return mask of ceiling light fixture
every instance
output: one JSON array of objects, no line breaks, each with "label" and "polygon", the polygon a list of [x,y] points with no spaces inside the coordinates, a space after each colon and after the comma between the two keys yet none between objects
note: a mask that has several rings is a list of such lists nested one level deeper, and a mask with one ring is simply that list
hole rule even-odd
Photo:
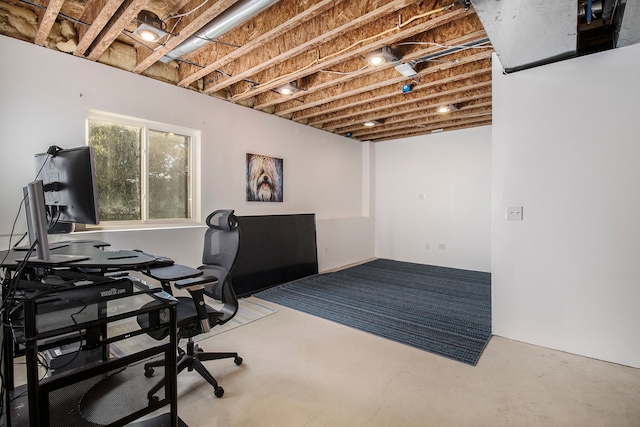
[{"label": "ceiling light fixture", "polygon": [[386,46],[382,48],[371,52],[367,55],[367,60],[370,65],[378,66],[388,62],[392,63],[397,71],[406,77],[413,77],[418,74],[414,67],[416,65],[411,61],[409,61],[404,63],[392,52],[390,47]]},{"label": "ceiling light fixture", "polygon": [[398,61],[398,59],[391,53],[391,49],[387,46],[383,47],[383,48],[370,52],[367,57],[367,61],[372,65],[377,66],[389,61],[390,62]]},{"label": "ceiling light fixture", "polygon": [[371,121],[364,122],[363,125],[367,127],[372,127],[377,125],[382,124],[382,121],[376,120],[369,120]]},{"label": "ceiling light fixture", "polygon": [[137,20],[140,24],[134,33],[143,40],[150,42],[156,42],[167,33],[164,30],[164,23],[157,15],[152,12],[145,10],[141,10],[137,16]]},{"label": "ceiling light fixture", "polygon": [[458,109],[457,105],[453,104],[448,104],[450,105],[444,105],[437,108],[437,112],[441,113],[445,113],[453,111],[458,110]]},{"label": "ceiling light fixture", "polygon": [[300,90],[295,83],[291,82],[293,83],[289,83],[279,86],[276,90],[276,91],[283,95],[290,95]]}]

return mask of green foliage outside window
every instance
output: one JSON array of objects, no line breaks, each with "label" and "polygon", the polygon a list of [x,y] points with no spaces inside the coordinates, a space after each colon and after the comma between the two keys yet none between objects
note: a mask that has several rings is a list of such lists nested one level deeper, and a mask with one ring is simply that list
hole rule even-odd
[{"label": "green foliage outside window", "polygon": [[174,218],[189,218],[189,138],[186,136],[150,130],[149,135],[149,173],[148,177],[149,199],[149,219]]},{"label": "green foliage outside window", "polygon": [[[89,118],[89,145],[94,146],[99,204],[101,221],[144,221],[148,219],[185,219],[191,217],[190,206],[191,200],[190,187],[191,183],[190,170],[190,137],[169,132],[147,129],[142,126],[131,126],[99,119]],[[146,153],[146,160],[142,153]]]},{"label": "green foliage outside window", "polygon": [[89,124],[89,145],[94,147],[96,168],[98,197],[101,221],[141,220],[141,128],[132,127],[92,120]]}]

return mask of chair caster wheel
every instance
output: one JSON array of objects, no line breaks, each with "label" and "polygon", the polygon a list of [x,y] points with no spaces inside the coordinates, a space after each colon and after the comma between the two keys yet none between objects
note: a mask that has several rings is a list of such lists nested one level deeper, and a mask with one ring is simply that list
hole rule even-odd
[{"label": "chair caster wheel", "polygon": [[243,361],[242,357],[237,356],[237,357],[234,358],[234,363],[239,366],[240,365],[244,362]]},{"label": "chair caster wheel", "polygon": [[221,387],[215,388],[214,395],[218,398],[222,397],[224,393],[224,389]]},{"label": "chair caster wheel", "polygon": [[144,374],[146,378],[150,378],[152,377],[154,373],[154,369],[152,368],[146,368]]}]

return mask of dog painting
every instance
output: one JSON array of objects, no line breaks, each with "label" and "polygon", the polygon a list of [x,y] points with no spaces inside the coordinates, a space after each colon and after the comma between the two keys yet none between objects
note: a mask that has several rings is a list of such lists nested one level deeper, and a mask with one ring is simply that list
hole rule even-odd
[{"label": "dog painting", "polygon": [[246,201],[275,202],[283,202],[283,159],[248,153],[246,157],[247,172],[246,173]]}]

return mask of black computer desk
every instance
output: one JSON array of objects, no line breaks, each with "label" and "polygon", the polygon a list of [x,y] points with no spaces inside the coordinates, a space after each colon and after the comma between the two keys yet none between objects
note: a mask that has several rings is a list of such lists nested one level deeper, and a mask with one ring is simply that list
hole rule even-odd
[{"label": "black computer desk", "polygon": [[[27,261],[29,267],[36,268],[70,267],[77,268],[95,268],[103,270],[125,270],[140,269],[153,264],[157,261],[155,257],[139,251],[125,250],[111,251],[106,249],[111,245],[105,242],[90,240],[68,240],[70,241],[54,242],[50,244],[52,258],[70,256],[67,260],[57,258],[51,262],[36,260]],[[0,251],[0,260],[2,267],[15,268],[23,261],[27,253],[26,247],[19,249]]]},{"label": "black computer desk", "polygon": [[[15,425],[44,426],[49,425],[49,393],[66,393],[65,388],[91,377],[98,378],[142,359],[164,353],[166,386],[164,399],[149,402],[148,407],[142,408],[108,425],[123,425],[166,405],[170,405],[170,413],[136,424],[142,426],[185,426],[177,415],[176,357],[177,347],[175,309],[176,301],[159,288],[151,289],[143,283],[123,277],[123,273],[131,270],[144,271],[157,263],[157,257],[140,252],[127,250],[114,251],[104,250],[110,245],[100,241],[81,240],[52,243],[51,255],[76,256],[68,261],[51,263],[30,259],[20,266],[27,253],[23,250],[0,251],[0,261],[9,280],[16,279],[11,276],[20,273],[21,277],[16,282],[19,288],[20,300],[18,308],[22,310],[24,324],[16,328],[11,319],[9,309],[3,312],[4,381],[7,393],[4,401],[8,426]],[[82,367],[39,381],[37,368],[39,351],[78,339],[79,331],[81,348],[106,348],[107,344],[142,334],[145,330],[107,338],[106,324],[147,312],[159,319],[166,310],[170,313],[168,322],[165,315],[165,323],[152,323],[151,328],[170,327],[169,343],[111,361],[104,351],[103,362],[93,366]],[[10,412],[11,400],[21,395],[13,391],[13,360],[19,346],[24,347],[27,369],[27,395],[28,411],[12,419]],[[83,286],[48,291],[40,278],[57,274],[67,279],[78,273]],[[78,307],[77,300],[82,298],[84,306]],[[65,305],[59,301],[72,301],[71,305]]]}]

